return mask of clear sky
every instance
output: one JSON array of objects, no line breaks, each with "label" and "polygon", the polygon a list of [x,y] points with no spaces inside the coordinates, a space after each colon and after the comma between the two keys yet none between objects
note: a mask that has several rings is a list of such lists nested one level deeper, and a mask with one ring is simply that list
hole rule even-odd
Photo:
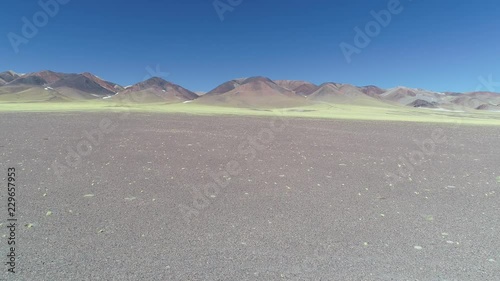
[{"label": "clear sky", "polygon": [[[154,70],[159,65],[159,77],[169,73],[166,79],[195,91],[207,91],[230,79],[260,75],[276,79],[294,79],[307,80],[315,83],[336,82],[364,85],[372,84],[387,88],[401,85],[440,91],[474,91],[480,82],[478,77],[492,75],[495,80],[500,81],[500,5],[498,0],[401,0],[397,13],[392,13],[390,22],[378,30],[373,29],[369,44],[355,45],[355,26],[363,30],[374,18],[370,11],[388,10],[389,3],[397,0],[219,0],[219,6],[242,3],[223,13],[223,21],[214,7],[214,0],[143,0],[139,1],[83,0],[70,0],[44,22],[43,11],[37,0],[4,0],[0,14],[0,69],[21,72],[30,72],[48,69],[56,71],[77,73],[88,71],[108,80],[124,85],[129,85],[143,80],[148,74],[148,67]],[[28,32],[23,35],[23,17],[40,26],[34,35]],[[351,55],[348,63],[339,45],[343,42],[357,48],[358,52]],[[16,35],[18,54],[12,46],[12,33]],[[41,0],[48,3],[57,0]]]}]

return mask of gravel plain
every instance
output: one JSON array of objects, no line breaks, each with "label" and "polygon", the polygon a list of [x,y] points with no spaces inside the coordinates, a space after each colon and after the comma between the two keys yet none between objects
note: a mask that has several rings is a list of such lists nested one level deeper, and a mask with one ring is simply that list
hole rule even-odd
[{"label": "gravel plain", "polygon": [[1,280],[395,280],[500,280],[500,242],[498,238],[500,222],[500,127],[428,124],[418,123],[266,118],[234,116],[197,116],[177,114],[61,113],[0,113],[0,170],[3,175],[0,203],[0,250],[5,261],[7,250],[7,222],[6,176],[8,167],[16,167],[17,259],[17,274],[7,274],[5,265],[0,275]]}]

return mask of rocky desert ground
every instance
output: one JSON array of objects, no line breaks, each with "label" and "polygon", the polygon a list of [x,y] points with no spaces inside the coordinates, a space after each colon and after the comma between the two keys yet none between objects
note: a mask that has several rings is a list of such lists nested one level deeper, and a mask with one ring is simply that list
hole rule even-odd
[{"label": "rocky desert ground", "polygon": [[[9,167],[16,167],[18,230],[18,280],[465,280],[495,280],[500,277],[498,243],[500,172],[500,149],[495,145],[500,131],[499,126],[478,126],[403,122],[305,119],[290,118],[137,113],[124,116],[118,113],[24,113],[1,113],[0,166],[5,173]],[[6,252],[7,228],[1,230],[1,251]],[[4,192],[0,201],[6,203]]]}]

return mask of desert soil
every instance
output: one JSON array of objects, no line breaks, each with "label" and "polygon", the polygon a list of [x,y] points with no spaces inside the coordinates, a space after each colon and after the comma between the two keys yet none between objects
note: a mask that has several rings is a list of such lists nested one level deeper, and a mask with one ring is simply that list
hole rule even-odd
[{"label": "desert soil", "polygon": [[[201,116],[158,114],[48,113],[0,113],[0,171],[5,179],[8,167],[16,167],[18,228],[17,235],[18,273],[8,275],[4,269],[0,275],[1,280],[337,280],[500,280],[500,241],[498,237],[500,221],[500,147],[499,143],[500,127],[357,121]],[[1,235],[7,235],[7,184],[4,179],[0,201]],[[6,260],[7,238],[0,237],[1,256]]]}]

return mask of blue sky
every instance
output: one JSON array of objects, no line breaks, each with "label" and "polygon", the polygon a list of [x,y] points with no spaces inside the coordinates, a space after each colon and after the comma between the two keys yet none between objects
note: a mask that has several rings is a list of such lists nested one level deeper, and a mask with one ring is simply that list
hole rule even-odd
[{"label": "blue sky", "polygon": [[[136,83],[148,75],[148,67],[155,69],[158,65],[161,73],[170,73],[166,79],[195,91],[207,91],[230,79],[260,75],[276,79],[297,79],[320,83],[331,81],[359,85],[372,84],[387,88],[401,85],[440,91],[474,91],[480,82],[478,77],[492,75],[494,80],[500,81],[500,6],[497,0],[400,0],[399,13],[392,14],[389,24],[373,34],[368,45],[358,49],[349,64],[339,46],[343,42],[354,47],[355,26],[363,30],[374,18],[370,11],[388,10],[389,3],[397,0],[244,0],[225,13],[222,22],[213,4],[215,0],[144,0],[140,1],[72,0],[61,6],[54,16],[49,15],[47,24],[39,27],[35,35],[18,44],[18,53],[14,52],[8,33],[23,36],[23,16],[33,23],[33,16],[43,10],[37,1],[4,0],[0,15],[0,69],[30,72],[46,69],[63,72],[91,72],[103,78],[124,85]],[[231,0],[217,0],[230,6]]]}]

